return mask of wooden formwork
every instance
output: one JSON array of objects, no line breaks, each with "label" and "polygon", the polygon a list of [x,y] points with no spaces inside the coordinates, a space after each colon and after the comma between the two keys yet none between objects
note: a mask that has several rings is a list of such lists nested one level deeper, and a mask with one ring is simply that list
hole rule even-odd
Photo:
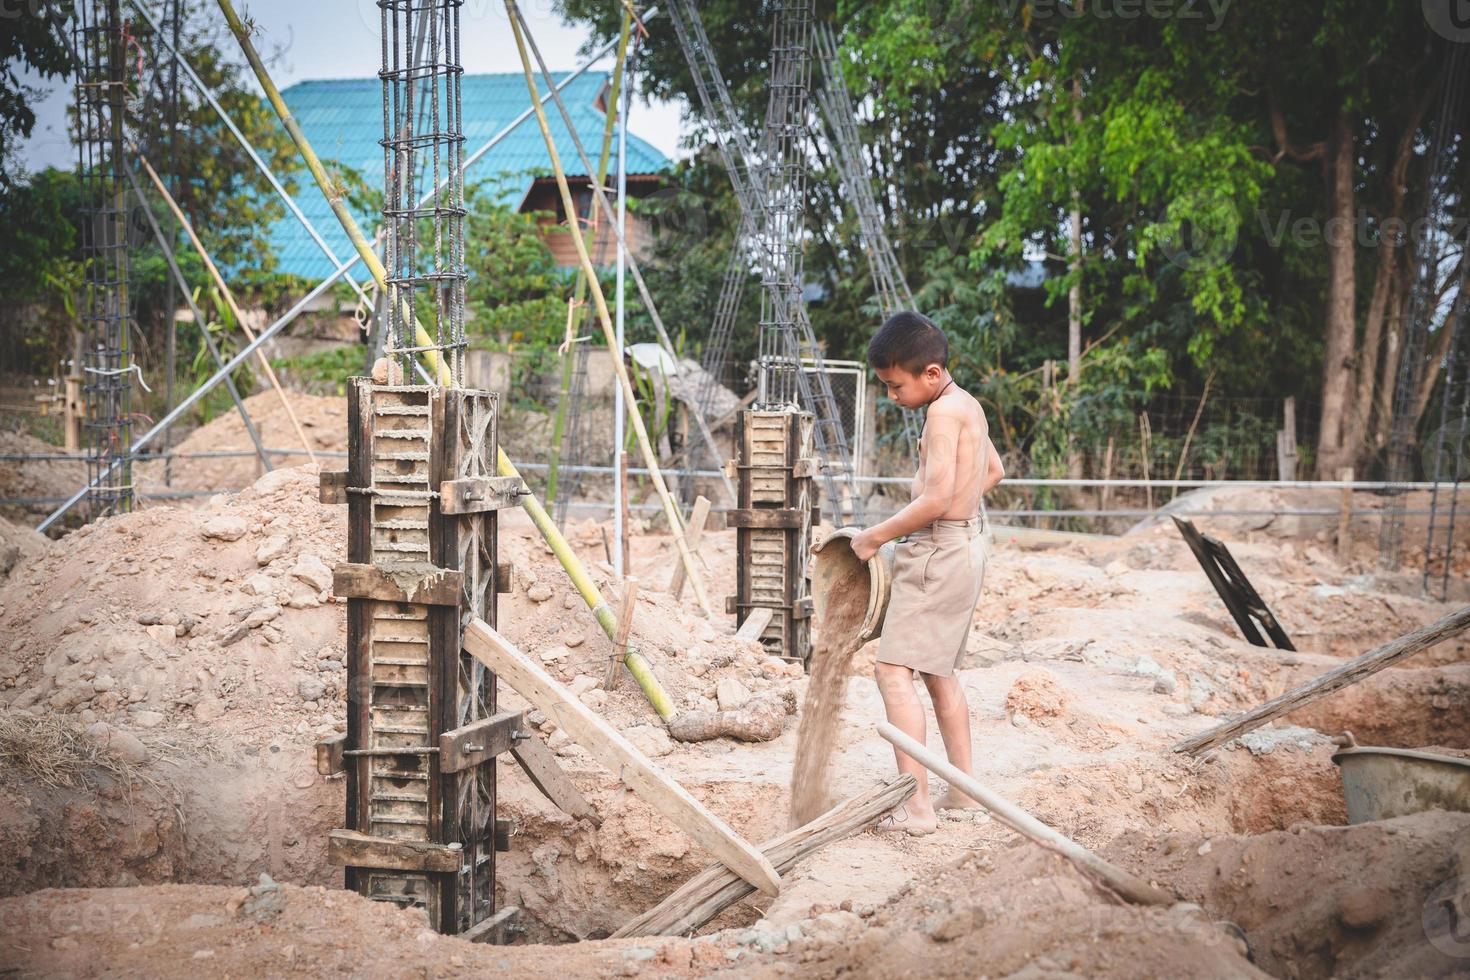
[{"label": "wooden formwork", "polygon": [[497,713],[494,677],[462,649],[463,628],[472,616],[496,624],[496,595],[504,575],[496,566],[496,510],[514,502],[516,488],[495,475],[497,396],[489,392],[375,384],[353,378],[349,400],[349,468],[345,476],[323,475],[323,499],[346,500],[349,513],[347,562],[334,570],[334,591],[348,600],[348,730],[334,757],[347,778],[346,829],[331,833],[328,858],[346,868],[346,886],[374,899],[425,908],[436,928],[445,933],[468,933],[493,916],[495,868],[495,755],[509,748],[520,718],[516,713]]},{"label": "wooden formwork", "polygon": [[809,658],[811,605],[808,560],[813,528],[818,519],[813,482],[817,464],[813,454],[814,416],[801,411],[751,411],[738,415],[734,470],[737,477],[738,507],[727,514],[727,524],[737,528],[737,593],[727,601],[727,609],[737,615],[737,624],[743,624],[756,608],[770,608],[774,614],[758,638],[772,654],[803,663]]}]

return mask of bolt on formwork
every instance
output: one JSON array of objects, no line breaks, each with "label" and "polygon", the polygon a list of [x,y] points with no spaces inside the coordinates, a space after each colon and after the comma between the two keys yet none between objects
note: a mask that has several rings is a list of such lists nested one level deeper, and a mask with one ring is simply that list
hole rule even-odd
[{"label": "bolt on formwork", "polygon": [[129,337],[131,313],[129,278],[127,188],[122,178],[123,129],[127,100],[123,27],[118,0],[99,0],[77,4],[74,38],[78,64],[76,83],[76,131],[82,206],[79,232],[84,278],[78,314],[85,340],[82,368],[91,519],[131,510],[134,502],[131,461],[131,375],[134,370]]}]

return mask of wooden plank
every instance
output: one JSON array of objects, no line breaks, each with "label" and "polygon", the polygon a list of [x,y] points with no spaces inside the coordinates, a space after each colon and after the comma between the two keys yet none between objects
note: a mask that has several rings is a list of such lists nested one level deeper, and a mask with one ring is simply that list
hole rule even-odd
[{"label": "wooden plank", "polygon": [[821,460],[816,457],[799,457],[792,466],[792,477],[798,479],[815,477],[820,474]]},{"label": "wooden plank", "polygon": [[318,772],[323,775],[330,776],[344,771],[344,753],[346,734],[338,734],[318,742],[316,746],[316,763]]},{"label": "wooden plank", "polygon": [[726,512],[726,520],[727,526],[739,528],[762,529],[792,529],[802,527],[803,515],[797,508],[782,508],[742,508],[732,509]]},{"label": "wooden plank", "polygon": [[774,610],[768,607],[759,607],[752,610],[750,614],[736,632],[737,639],[748,640],[758,640],[770,623],[774,616]]},{"label": "wooden plank", "polygon": [[520,479],[511,477],[472,477],[441,482],[439,489],[441,513],[454,515],[490,512],[517,506],[524,489]]},{"label": "wooden plank", "polygon": [[418,841],[378,837],[343,829],[332,829],[328,835],[328,862],[335,866],[359,868],[437,873],[458,873],[461,868],[464,850],[457,844],[444,845]]},{"label": "wooden plank", "polygon": [[[1346,486],[1341,489],[1336,541],[1338,561],[1345,565],[1351,557],[1351,536],[1350,532],[1352,499],[1353,492],[1350,486]],[[1354,482],[1354,467],[1346,467],[1339,470],[1338,477],[1340,482],[1347,484]]]},{"label": "wooden plank", "polygon": [[342,597],[445,606],[458,606],[461,600],[463,585],[463,575],[460,571],[438,568],[417,577],[403,576],[401,583],[388,572],[374,565],[345,562],[336,565],[333,570],[333,593]]},{"label": "wooden plank", "polygon": [[513,590],[513,565],[508,562],[496,562],[495,567],[495,590],[497,594],[510,594]]},{"label": "wooden plank", "polygon": [[556,761],[555,756],[537,736],[527,733],[528,737],[514,740],[510,752],[536,788],[562,811],[575,818],[588,819],[598,826],[602,822],[601,818]]},{"label": "wooden plank", "polygon": [[[696,552],[709,518],[711,503],[707,497],[700,495],[696,499],[685,533],[685,538],[692,553]],[[686,581],[686,573],[682,563],[677,563],[674,568],[667,592],[676,599],[680,598]]]},{"label": "wooden plank", "polygon": [[[880,784],[838,805],[807,824],[764,843],[760,849],[781,873],[785,874],[807,857],[825,846],[866,829],[884,814],[903,804],[916,791],[917,783],[912,775],[903,774],[885,784]],[[660,935],[685,935],[699,928],[726,908],[751,894],[751,886],[722,865],[716,864],[704,869],[656,906],[615,932],[612,938],[642,937]]]},{"label": "wooden plank", "polygon": [[1126,900],[1138,905],[1167,906],[1175,904],[1175,897],[1127,871],[1113,865],[1036,818],[1014,803],[994,793],[981,783],[948,762],[946,758],[921,744],[889,723],[881,721],[877,727],[880,735],[897,749],[943,778],[954,788],[975,800],[1008,827],[1035,843],[1066,858],[1086,875],[1099,880]]},{"label": "wooden plank", "polygon": [[439,768],[442,773],[460,772],[491,760],[511,747],[514,733],[524,728],[523,713],[515,711],[503,711],[489,717],[443,733],[439,737]]},{"label": "wooden plank", "polygon": [[482,621],[472,620],[465,630],[465,648],[544,713],[599,762],[618,775],[633,792],[759,890],[773,896],[780,892],[780,879],[770,861],[645,756],[618,731],[590,709],[534,661]]},{"label": "wooden plank", "polygon": [[1398,638],[1317,677],[1229,721],[1174,745],[1174,751],[1197,755],[1265,724],[1273,719],[1337,691],[1444,640],[1458,635],[1470,628],[1470,606],[1466,606],[1433,623]]},{"label": "wooden plank", "polygon": [[504,944],[506,931],[511,922],[519,915],[520,907],[511,905],[504,907],[485,919],[459,934],[458,938],[470,942],[477,942],[497,945]]},{"label": "wooden plank", "polygon": [[320,471],[319,476],[319,501],[324,504],[346,504],[349,498],[348,489],[348,471]]}]

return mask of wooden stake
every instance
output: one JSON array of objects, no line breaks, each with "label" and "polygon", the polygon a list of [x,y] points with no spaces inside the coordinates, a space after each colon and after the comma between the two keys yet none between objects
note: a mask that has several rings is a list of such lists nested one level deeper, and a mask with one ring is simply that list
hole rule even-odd
[{"label": "wooden stake", "polygon": [[[912,775],[904,774],[885,784],[880,784],[842,803],[810,822],[763,844],[760,849],[783,874],[826,845],[853,835],[872,825],[878,818],[902,804],[915,792],[917,784]],[[731,905],[751,894],[752,887],[723,866],[717,864],[706,868],[653,908],[618,930],[611,938],[642,937],[660,935],[684,935],[700,927]]]},{"label": "wooden stake", "polygon": [[[620,552],[622,573],[625,577],[631,574],[630,553],[630,525],[631,513],[629,501],[628,466],[628,454],[622,451],[618,455],[618,477],[621,492],[619,496],[621,537],[617,543]],[[675,535],[680,534],[680,530],[676,526],[672,530]]]},{"label": "wooden stake", "polygon": [[1470,629],[1470,605],[1435,622],[1396,639],[1291,690],[1230,721],[1178,743],[1173,750],[1196,756],[1256,728],[1280,716],[1348,686],[1405,658]]},{"label": "wooden stake", "polygon": [[638,578],[631,576],[626,576],[617,629],[612,641],[613,654],[609,658],[603,687],[609,691],[616,689],[619,674],[618,667],[624,663],[633,618],[636,608],[636,600],[639,588]]},{"label": "wooden stake", "polygon": [[510,752],[536,788],[562,811],[575,818],[587,819],[600,826],[601,818],[556,761],[552,752],[538,737],[527,732],[528,738],[513,740]]},{"label": "wooden stake", "polygon": [[[1340,492],[1340,501],[1337,531],[1337,556],[1340,564],[1346,564],[1350,558],[1351,548],[1350,526],[1351,522],[1352,496],[1353,492],[1351,486],[1344,486]],[[1345,484],[1354,483],[1354,467],[1343,467],[1338,474],[1339,481]]]},{"label": "wooden stake", "polygon": [[978,802],[1002,822],[1031,841],[1066,858],[1083,873],[1098,880],[1130,902],[1141,905],[1172,905],[1176,901],[1174,897],[1130,873],[1114,866],[1042,822],[1015,804],[995,793],[889,723],[879,722],[879,734],[901,751],[942,777],[952,786]]},{"label": "wooden stake", "polygon": [[464,631],[464,649],[549,717],[596,760],[617,775],[643,801],[659,812],[756,889],[771,895],[779,894],[781,881],[770,861],[638,750],[625,737],[546,672],[540,663],[525,655],[481,619],[472,619]]},{"label": "wooden stake", "polygon": [[[711,501],[701,494],[696,499],[685,534],[686,541],[691,552],[696,551],[700,543],[703,531],[707,523],[711,507]],[[668,591],[676,600],[680,598],[686,579],[685,571],[681,563],[674,567]]]}]

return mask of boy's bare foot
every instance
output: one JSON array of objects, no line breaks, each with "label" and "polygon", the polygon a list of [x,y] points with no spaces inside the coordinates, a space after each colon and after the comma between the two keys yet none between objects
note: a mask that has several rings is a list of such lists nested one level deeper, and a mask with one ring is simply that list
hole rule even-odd
[{"label": "boy's bare foot", "polygon": [[950,788],[934,802],[934,807],[936,811],[948,810],[983,809],[982,805],[970,797],[958,792],[954,789]]},{"label": "boy's bare foot", "polygon": [[934,833],[938,827],[937,817],[932,809],[925,815],[918,812],[916,808],[911,810],[909,805],[904,805],[891,812],[879,820],[874,830],[880,833],[905,833],[912,836],[921,836]]}]

